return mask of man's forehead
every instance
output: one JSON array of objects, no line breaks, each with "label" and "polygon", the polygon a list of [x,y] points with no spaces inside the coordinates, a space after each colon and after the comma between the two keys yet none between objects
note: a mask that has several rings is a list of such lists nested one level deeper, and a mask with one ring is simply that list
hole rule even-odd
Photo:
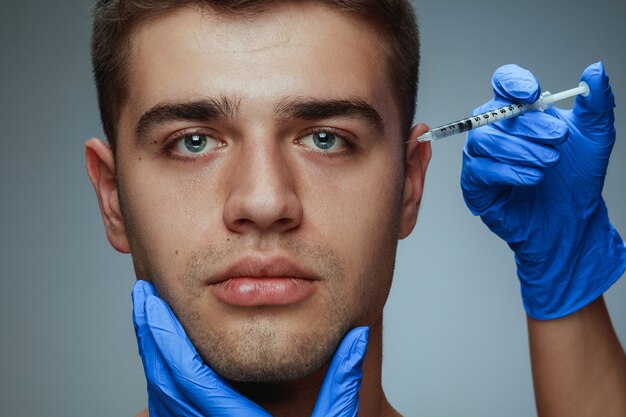
[{"label": "man's forehead", "polygon": [[250,100],[275,104],[284,97],[307,96],[329,99],[361,97],[382,106],[388,105],[390,88],[381,45],[374,30],[358,20],[325,6],[314,3],[293,4],[279,3],[273,9],[251,15],[218,14],[207,9],[185,8],[177,10],[141,25],[133,35],[129,66],[130,113],[134,119],[158,103],[196,99],[200,97],[238,96],[243,107]]},{"label": "man's forehead", "polygon": [[[141,24],[135,30],[132,38],[136,44],[137,39],[158,37],[160,33],[169,35],[165,38],[161,38],[161,43],[176,39],[177,35],[206,40],[213,38],[219,41],[214,44],[215,51],[226,52],[226,51],[241,52],[252,51],[282,44],[296,44],[303,41],[303,37],[294,32],[294,28],[298,28],[301,33],[309,32],[317,38],[331,38],[338,40],[336,36],[350,29],[356,29],[361,35],[374,40],[376,36],[372,27],[362,19],[339,9],[312,0],[310,1],[280,1],[272,2],[262,9],[238,12],[215,11],[209,6],[187,6],[175,8]],[[345,42],[347,37],[340,40]]]}]

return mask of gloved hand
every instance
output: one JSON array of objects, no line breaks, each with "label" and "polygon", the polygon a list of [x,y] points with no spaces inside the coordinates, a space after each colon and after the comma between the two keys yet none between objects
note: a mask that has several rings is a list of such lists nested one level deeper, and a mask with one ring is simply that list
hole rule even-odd
[{"label": "gloved hand", "polygon": [[[588,67],[581,77],[591,88],[587,97],[578,96],[573,110],[548,109],[543,112],[532,112],[470,131],[464,150],[461,183],[465,202],[474,215],[480,215],[484,223],[495,233],[507,242],[514,252],[524,305],[528,314],[535,319],[553,319],[573,313],[596,299],[620,277],[626,266],[626,246],[609,221],[606,207],[601,194],[610,154],[615,140],[614,119],[614,97],[601,62]],[[477,114],[513,103],[534,103],[541,94],[539,83],[531,73],[515,65],[506,65],[495,71],[492,82],[496,98],[475,110]]]},{"label": "gloved hand", "polygon": [[[167,304],[159,298],[152,284],[138,279],[132,291],[133,309],[133,320],[148,387],[149,411],[151,417],[181,416],[188,417],[240,416],[253,417],[271,417],[269,413],[237,392],[203,362],[175,316]],[[332,358],[322,385],[312,417],[356,417],[359,404],[358,393],[361,385],[362,365],[366,350],[369,331],[368,327],[359,327],[348,333]]]}]

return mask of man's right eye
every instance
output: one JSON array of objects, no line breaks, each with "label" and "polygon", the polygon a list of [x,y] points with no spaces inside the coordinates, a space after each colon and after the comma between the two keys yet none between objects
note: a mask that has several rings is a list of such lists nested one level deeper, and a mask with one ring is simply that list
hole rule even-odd
[{"label": "man's right eye", "polygon": [[223,142],[220,141],[207,134],[201,133],[190,133],[181,135],[178,139],[175,140],[172,149],[174,153],[185,156],[197,156],[202,155],[222,146],[224,146]]}]

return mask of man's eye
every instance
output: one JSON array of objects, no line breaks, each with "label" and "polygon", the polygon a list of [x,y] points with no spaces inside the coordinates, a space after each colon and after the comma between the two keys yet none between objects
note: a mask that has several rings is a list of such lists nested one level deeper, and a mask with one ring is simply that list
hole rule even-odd
[{"label": "man's eye", "polygon": [[346,146],[346,141],[340,135],[330,132],[315,132],[306,136],[299,140],[300,143],[306,146],[316,149],[324,151],[337,151],[341,149]]},{"label": "man's eye", "polygon": [[209,135],[197,133],[198,134],[189,134],[182,137],[175,142],[174,149],[177,153],[184,155],[199,155],[205,153],[221,146],[222,143]]}]

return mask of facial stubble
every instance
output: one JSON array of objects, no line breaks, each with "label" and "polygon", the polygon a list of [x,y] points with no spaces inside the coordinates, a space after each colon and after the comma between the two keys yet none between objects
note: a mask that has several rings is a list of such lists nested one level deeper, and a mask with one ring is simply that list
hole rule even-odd
[{"label": "facial stubble", "polygon": [[[213,269],[231,254],[241,252],[236,241],[212,250],[202,249],[190,255],[183,275],[176,281],[183,286],[184,299],[178,296],[170,296],[168,301],[202,359],[215,371],[230,380],[241,382],[275,382],[297,380],[312,374],[327,363],[347,331],[355,325],[355,318],[361,315],[358,311],[361,307],[346,302],[345,288],[345,274],[337,254],[323,247],[290,240],[281,240],[280,247],[281,251],[288,253],[293,260],[314,266],[317,275],[322,277],[315,295],[316,302],[310,322],[303,323],[295,332],[282,321],[289,320],[289,311],[265,311],[261,308],[247,313],[234,326],[222,326],[216,318],[210,316],[203,304],[206,288],[202,289],[203,281]],[[360,295],[366,289],[356,288]]]}]

